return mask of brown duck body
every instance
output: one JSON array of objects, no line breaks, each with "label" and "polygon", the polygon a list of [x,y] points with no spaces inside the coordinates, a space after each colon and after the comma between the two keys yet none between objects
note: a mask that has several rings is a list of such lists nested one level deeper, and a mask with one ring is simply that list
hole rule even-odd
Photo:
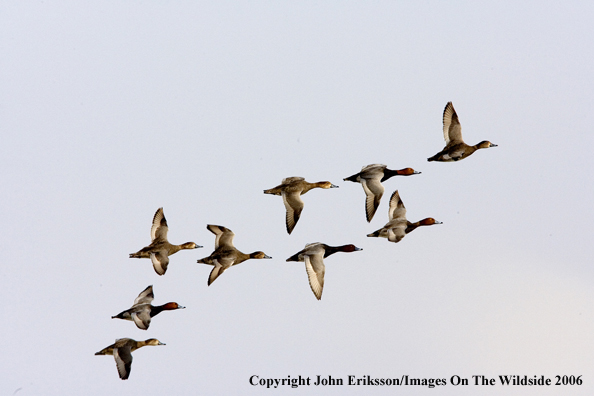
[{"label": "brown duck body", "polygon": [[198,246],[193,242],[187,242],[183,244],[178,245],[174,245],[166,241],[155,241],[148,246],[143,248],[137,252],[130,254],[130,258],[150,258],[151,253],[159,252],[163,251],[168,256],[172,255],[184,249],[194,249],[202,246]]},{"label": "brown duck body", "polygon": [[167,222],[164,215],[163,208],[159,208],[154,215],[151,230],[151,244],[135,253],[129,255],[130,258],[150,258],[156,273],[160,275],[165,275],[169,261],[169,256],[174,254],[183,249],[193,249],[202,247],[193,242],[187,242],[180,245],[170,244],[167,238],[168,230]]},{"label": "brown duck body", "polygon": [[113,355],[116,362],[116,366],[120,377],[123,380],[128,379],[131,371],[132,357],[132,352],[144,346],[149,345],[155,346],[158,345],[166,345],[155,339],[148,339],[144,341],[138,341],[128,338],[117,339],[115,343],[94,354],[97,355]]},{"label": "brown duck body", "polygon": [[344,179],[345,181],[360,182],[366,195],[365,209],[367,222],[370,222],[374,216],[378,208],[385,189],[381,183],[396,175],[407,176],[422,173],[410,168],[406,168],[399,170],[394,170],[388,169],[386,165],[380,164],[373,164],[364,166],[360,172]]},{"label": "brown duck body", "polygon": [[211,255],[196,262],[209,265],[213,265],[214,267],[209,276],[208,281],[208,286],[221,275],[224,271],[232,266],[239,264],[249,259],[268,259],[272,258],[261,251],[257,251],[250,254],[246,254],[235,248],[233,244],[234,234],[231,230],[225,227],[216,225],[207,225],[207,229],[216,235],[215,242],[215,249]]},{"label": "brown duck body", "polygon": [[284,179],[281,184],[273,188],[264,191],[265,194],[279,195],[283,197],[283,201],[286,209],[286,229],[290,235],[299,219],[304,206],[301,196],[312,189],[317,188],[330,189],[339,187],[327,181],[323,181],[314,183],[307,182],[303,177],[289,177]]},{"label": "brown duck body", "polygon": [[477,151],[475,150],[498,146],[488,141],[483,141],[473,146],[468,145],[463,141],[461,131],[461,126],[454,108],[452,102],[448,102],[444,108],[443,119],[443,131],[446,144],[445,148],[441,151],[428,159],[428,161],[451,162],[462,160]]},{"label": "brown duck body", "polygon": [[[209,256],[202,259],[198,260],[199,263],[214,265],[214,260],[227,259],[234,261],[232,265],[237,265],[251,258],[259,258],[255,257],[257,252],[246,254],[233,247],[222,246],[217,249]],[[251,256],[254,255],[254,257]]]},{"label": "brown duck body", "polygon": [[461,160],[469,156],[479,149],[493,147],[498,146],[487,141],[482,141],[476,145],[470,146],[463,142],[456,143],[452,144],[448,144],[442,151],[427,159],[430,163],[432,161],[445,162],[452,162]]},{"label": "brown duck body", "polygon": [[325,268],[323,259],[337,252],[350,252],[363,250],[351,244],[339,246],[330,246],[319,242],[316,243],[307,244],[304,249],[285,260],[288,262],[292,261],[305,262],[306,271],[308,276],[310,286],[312,291],[317,299],[321,299],[324,284]]}]

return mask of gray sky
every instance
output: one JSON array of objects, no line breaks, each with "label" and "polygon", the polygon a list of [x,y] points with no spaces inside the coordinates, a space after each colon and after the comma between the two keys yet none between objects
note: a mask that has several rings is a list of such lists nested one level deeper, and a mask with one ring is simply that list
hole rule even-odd
[{"label": "gray sky", "polygon": [[[145,394],[394,394],[392,387],[284,387],[272,391],[248,384],[251,374],[266,378],[366,375],[376,378],[439,378],[505,375],[583,375],[584,385],[535,389],[449,385],[429,391],[440,395],[513,394],[591,394],[594,390],[594,300],[591,250],[594,190],[592,181],[594,4],[590,2],[298,2],[44,2],[0,2],[0,173],[4,258],[0,273],[1,395]],[[148,245],[151,217],[161,205],[169,222],[171,243],[193,241],[206,247],[173,255],[166,276],[157,277],[149,260],[128,259],[128,254]],[[205,227],[211,222],[234,230],[236,247],[245,252],[262,250],[275,259],[246,262],[227,271],[208,288],[209,267],[195,262],[213,251],[214,237]],[[443,148],[441,116],[446,102],[453,101],[469,145],[486,139],[500,145],[457,163],[429,163],[425,160]],[[386,194],[371,225],[365,221],[363,189],[357,184],[341,181],[371,163],[385,163],[391,168],[412,167],[423,174],[386,181]],[[353,243],[365,250],[327,258],[323,299],[317,302],[309,287],[303,264],[284,260],[315,240],[333,245]],[[311,181],[329,180],[341,188],[311,191],[304,196],[305,208],[292,236],[285,232],[283,199],[261,193],[288,176],[302,176]],[[432,216],[445,224],[417,230],[397,244],[365,236],[387,222],[388,197],[397,188],[412,221]],[[147,332],[110,317],[129,307],[139,292],[152,283],[157,305],[176,300],[188,309],[158,315]],[[159,338],[168,345],[136,350],[129,381],[119,380],[113,358],[92,355],[118,338]],[[427,393],[426,386],[400,389],[410,395]]]}]

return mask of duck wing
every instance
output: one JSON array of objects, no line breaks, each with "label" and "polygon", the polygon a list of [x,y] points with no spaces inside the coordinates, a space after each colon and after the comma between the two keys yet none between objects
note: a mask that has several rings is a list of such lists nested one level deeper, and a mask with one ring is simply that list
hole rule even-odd
[{"label": "duck wing", "polygon": [[301,200],[300,192],[295,192],[287,193],[283,191],[282,195],[284,204],[286,209],[286,230],[290,235],[299,219],[305,203]]},{"label": "duck wing", "polygon": [[148,304],[149,304],[153,301],[154,297],[153,290],[153,286],[151,285],[141,292],[135,300],[133,305]]},{"label": "duck wing", "polygon": [[390,199],[389,206],[388,216],[390,221],[399,220],[403,220],[406,224],[406,209],[399,195],[398,190],[395,190]]},{"label": "duck wing", "polygon": [[309,254],[315,254],[321,251],[323,251],[325,245],[319,242],[315,242],[313,243],[307,243],[302,251],[303,252]]},{"label": "duck wing", "polygon": [[366,206],[365,204],[367,222],[370,222],[374,216],[380,203],[382,197],[385,190],[379,178],[372,178],[368,179],[364,178],[361,178],[361,183],[365,192],[366,196]]},{"label": "duck wing", "polygon": [[225,227],[216,225],[207,225],[207,229],[212,232],[215,236],[215,250],[222,246],[228,246],[233,247],[233,241],[235,234],[229,229]]},{"label": "duck wing", "polygon": [[313,255],[305,255],[304,259],[306,271],[308,276],[310,286],[312,291],[318,300],[322,299],[321,298],[324,283],[325,267],[322,256],[321,254],[317,254]]},{"label": "duck wing", "polygon": [[282,180],[281,186],[284,185],[289,184],[293,182],[299,181],[303,181],[306,179],[303,177],[287,177]]},{"label": "duck wing", "polygon": [[234,258],[218,258],[213,261],[214,267],[211,272],[209,276],[208,282],[208,286],[210,286],[224,271],[232,266],[234,262]]},{"label": "duck wing", "polygon": [[151,230],[151,240],[154,241],[159,239],[163,240],[167,240],[168,226],[164,215],[163,208],[159,208],[156,212],[154,216],[152,225]]},{"label": "duck wing", "polygon": [[406,234],[405,229],[406,231],[406,223],[404,222],[399,222],[389,227],[387,226],[386,225],[388,237],[387,235],[387,237],[390,242],[394,242],[396,243],[403,239]]},{"label": "duck wing", "polygon": [[459,122],[458,117],[453,106],[452,102],[448,102],[444,110],[443,117],[443,128],[444,138],[447,146],[451,142],[457,143],[462,142],[461,126]]},{"label": "duck wing", "polygon": [[128,379],[131,371],[132,357],[131,349],[130,345],[125,345],[114,349],[113,355],[115,359],[118,372],[121,379],[124,380]]},{"label": "duck wing", "polygon": [[160,250],[155,252],[151,252],[150,257],[151,261],[153,265],[154,269],[158,275],[164,275],[167,269],[169,261],[168,255],[166,250]]},{"label": "duck wing", "polygon": [[360,171],[361,177],[369,178],[376,177],[382,178],[381,177],[383,176],[383,172],[387,167],[387,165],[381,164],[372,164],[364,166],[363,165],[361,172]]},{"label": "duck wing", "polygon": [[150,305],[146,304],[142,309],[136,311],[131,314],[132,319],[136,325],[139,329],[146,330],[149,328],[151,320],[150,311]]}]

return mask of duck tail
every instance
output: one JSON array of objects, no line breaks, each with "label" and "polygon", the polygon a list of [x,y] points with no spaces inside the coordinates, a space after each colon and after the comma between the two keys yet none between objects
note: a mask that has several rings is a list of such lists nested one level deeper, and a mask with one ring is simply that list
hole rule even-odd
[{"label": "duck tail", "polygon": [[290,257],[286,259],[286,262],[295,261],[299,261],[299,253],[301,252],[297,253]]},{"label": "duck tail", "polygon": [[[125,315],[127,312],[128,311],[124,311],[114,316],[111,316],[112,319],[116,318],[119,319],[126,319]],[[128,316],[129,320],[131,318],[129,314]]]},{"label": "duck tail", "polygon": [[367,233],[367,237],[379,237],[380,233],[381,230],[378,230],[372,233],[368,234]]},{"label": "duck tail", "polygon": [[359,175],[360,174],[357,174],[353,175],[343,179],[345,181],[357,182],[357,178]]},{"label": "duck tail", "polygon": [[281,189],[279,187],[275,187],[275,188],[264,190],[264,193],[267,194],[277,195],[281,195]]}]

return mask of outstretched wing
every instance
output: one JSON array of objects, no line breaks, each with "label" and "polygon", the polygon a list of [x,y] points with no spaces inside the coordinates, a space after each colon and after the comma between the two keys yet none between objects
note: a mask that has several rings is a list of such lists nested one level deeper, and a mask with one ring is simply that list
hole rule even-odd
[{"label": "outstretched wing", "polygon": [[145,304],[149,304],[153,301],[154,297],[153,290],[153,286],[151,285],[141,292],[135,300],[133,305]]},{"label": "outstretched wing", "polygon": [[161,250],[156,252],[151,252],[150,256],[154,269],[158,275],[164,275],[167,269],[168,264],[169,260],[166,250]]},{"label": "outstretched wing", "polygon": [[404,220],[406,223],[406,209],[399,195],[398,190],[395,190],[390,199],[388,216],[390,221],[397,220]]},{"label": "outstretched wing", "polygon": [[156,212],[154,216],[152,225],[151,230],[151,241],[160,240],[167,240],[168,228],[166,220],[164,216],[163,208],[159,208]]},{"label": "outstretched wing", "polygon": [[222,258],[218,258],[213,261],[214,267],[211,272],[209,276],[208,282],[208,286],[210,286],[224,271],[232,266],[234,261],[233,259]]},{"label": "outstretched wing", "polygon": [[147,306],[142,308],[144,309],[134,312],[133,312],[131,316],[134,322],[139,329],[146,330],[149,328],[151,320],[150,312],[150,308],[149,305],[145,305]]},{"label": "outstretched wing", "polygon": [[130,376],[132,360],[131,347],[128,345],[122,346],[124,347],[114,348],[113,354],[116,362],[116,366],[120,377],[122,380],[126,380]]},{"label": "outstretched wing", "polygon": [[229,229],[223,226],[215,225],[207,225],[207,229],[212,232],[215,236],[215,250],[222,246],[228,246],[233,247],[233,241],[235,234]]},{"label": "outstretched wing", "polygon": [[461,126],[459,122],[458,117],[453,106],[452,102],[448,102],[444,110],[443,117],[443,128],[444,138],[447,146],[451,142],[457,143],[462,142]]},{"label": "outstretched wing", "polygon": [[314,255],[306,255],[304,258],[306,270],[308,277],[310,286],[312,291],[318,300],[320,300],[322,294],[324,283],[325,267],[321,253]]},{"label": "outstretched wing", "polygon": [[379,178],[366,179],[362,178],[361,183],[365,192],[366,196],[366,204],[365,208],[367,221],[370,222],[374,216],[380,203],[382,197],[385,190]]},{"label": "outstretched wing", "polygon": [[300,192],[287,193],[283,192],[282,196],[284,204],[286,208],[286,230],[290,235],[299,219],[305,203],[301,200]]}]

